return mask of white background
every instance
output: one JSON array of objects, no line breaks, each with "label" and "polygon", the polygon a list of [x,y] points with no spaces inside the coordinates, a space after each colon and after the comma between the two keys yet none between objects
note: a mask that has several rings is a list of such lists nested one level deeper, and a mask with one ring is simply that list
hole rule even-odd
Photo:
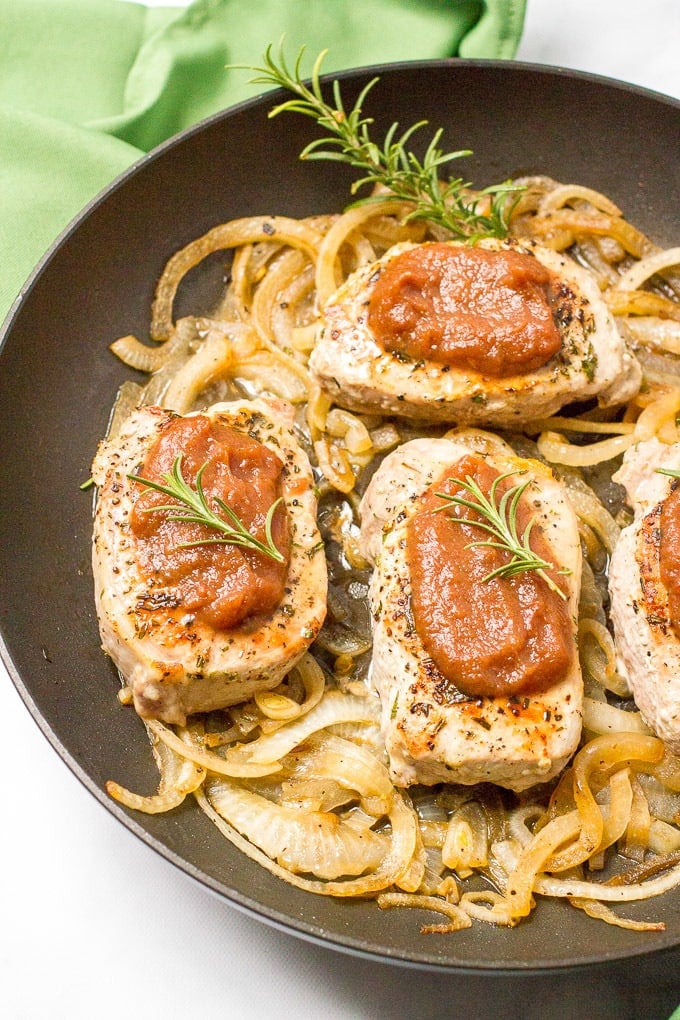
[{"label": "white background", "polygon": [[[153,1016],[167,1020],[192,1017],[249,1018],[417,1018],[506,1016],[517,1017],[667,1017],[670,1003],[680,1005],[680,978],[674,999],[672,974],[657,962],[642,961],[629,968],[524,980],[434,975],[361,960],[312,945],[253,920],[199,888],[120,826],[79,784],[40,734],[0,665],[0,789],[3,793],[0,838],[0,1016],[13,1020],[49,1020]],[[623,79],[680,97],[680,5],[677,0],[530,0],[518,59],[580,69]]]}]

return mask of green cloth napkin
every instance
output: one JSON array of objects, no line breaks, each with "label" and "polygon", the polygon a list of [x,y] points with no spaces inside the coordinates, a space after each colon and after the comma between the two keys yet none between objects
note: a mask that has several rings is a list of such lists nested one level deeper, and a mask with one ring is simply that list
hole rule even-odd
[{"label": "green cloth napkin", "polygon": [[513,58],[522,30],[526,0],[213,0],[197,0],[186,7],[148,7],[125,0],[0,0],[0,322],[40,256],[82,207],[123,170],[169,136],[211,114],[256,93],[248,72],[227,69],[226,64],[260,64],[267,45],[285,39],[285,51],[291,62],[304,44],[307,74],[318,52],[328,49],[323,72],[374,63],[449,56]]}]

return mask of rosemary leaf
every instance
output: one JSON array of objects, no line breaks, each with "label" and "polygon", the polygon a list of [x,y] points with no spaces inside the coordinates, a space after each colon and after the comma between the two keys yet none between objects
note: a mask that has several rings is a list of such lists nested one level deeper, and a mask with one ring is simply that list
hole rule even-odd
[{"label": "rosemary leaf", "polygon": [[[363,106],[369,93],[379,80],[376,76],[364,87],[351,110],[345,109],[338,80],[332,84],[333,106],[324,99],[320,81],[320,67],[328,51],[322,51],[315,60],[308,85],[302,76],[301,69],[304,47],[300,50],[292,70],[288,65],[281,45],[276,59],[271,44],[264,54],[262,67],[233,65],[256,73],[251,83],[284,88],[296,97],[277,105],[269,113],[270,118],[288,111],[311,117],[328,134],[309,143],[300,155],[301,159],[329,160],[348,164],[363,173],[351,188],[354,195],[364,185],[386,187],[397,199],[413,204],[413,210],[406,215],[405,220],[424,220],[437,224],[457,239],[473,241],[485,236],[504,237],[508,234],[508,221],[522,189],[509,181],[471,193],[470,184],[462,178],[440,179],[440,170],[446,163],[471,155],[470,149],[447,152],[440,148],[442,129],[437,130],[429,143],[421,161],[409,147],[412,138],[428,121],[419,121],[399,134],[398,121],[391,124],[381,146],[370,138],[370,129],[374,119],[363,115]],[[359,205],[381,200],[385,196],[373,194],[356,200],[353,204]]]},{"label": "rosemary leaf", "polygon": [[161,475],[164,484],[133,474],[128,475],[129,479],[169,496],[178,502],[153,506],[145,509],[145,513],[167,512],[169,520],[204,525],[221,533],[219,537],[210,538],[178,544],[178,548],[189,548],[206,544],[230,544],[259,551],[278,562],[284,562],[284,557],[274,543],[272,533],[272,520],[277,507],[283,501],[281,496],[272,504],[267,513],[265,523],[265,543],[250,533],[236,513],[222,500],[216,497],[215,501],[226,518],[220,516],[211,509],[202,485],[202,477],[208,462],[202,465],[196,476],[194,490],[184,479],[181,468],[182,458],[180,453],[174,460],[172,471]]},{"label": "rosemary leaf", "polygon": [[527,480],[510,487],[498,500],[498,488],[501,482],[516,473],[507,472],[495,478],[491,486],[487,497],[473,478],[468,474],[465,480],[455,478],[449,479],[455,484],[460,486],[470,497],[454,496],[440,492],[435,493],[446,502],[436,511],[450,509],[451,505],[467,508],[481,515],[482,520],[476,520],[466,517],[450,517],[453,522],[478,528],[489,534],[491,538],[470,543],[467,548],[483,547],[494,548],[509,554],[510,559],[487,574],[483,580],[487,581],[497,577],[512,577],[524,572],[534,570],[550,588],[565,600],[567,596],[546,572],[555,566],[536,554],[531,548],[530,539],[536,518],[531,518],[521,535],[518,531],[517,513],[520,499],[531,482]]}]

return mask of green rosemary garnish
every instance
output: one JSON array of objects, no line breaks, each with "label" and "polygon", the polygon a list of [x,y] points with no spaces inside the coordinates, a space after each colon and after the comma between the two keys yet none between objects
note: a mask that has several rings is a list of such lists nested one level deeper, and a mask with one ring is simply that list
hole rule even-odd
[{"label": "green rosemary garnish", "polygon": [[168,512],[168,520],[200,524],[222,532],[220,537],[178,544],[178,548],[188,548],[201,545],[218,543],[235,545],[256,550],[279,562],[284,562],[284,557],[274,543],[271,530],[274,514],[283,497],[278,498],[269,509],[265,521],[266,543],[262,542],[250,533],[236,513],[219,497],[215,497],[215,502],[227,519],[222,518],[210,508],[202,484],[202,476],[208,462],[204,463],[197,472],[194,490],[184,479],[181,468],[182,456],[180,453],[174,460],[172,471],[161,475],[164,484],[130,473],[127,478],[168,495],[188,509],[182,510],[176,503],[152,506],[144,510],[145,513]]},{"label": "green rosemary garnish", "polygon": [[[441,181],[440,168],[450,161],[471,155],[470,149],[445,153],[439,146],[443,130],[437,130],[429,144],[421,161],[408,147],[412,136],[428,122],[420,121],[398,135],[399,124],[395,121],[389,129],[381,147],[371,140],[369,131],[374,119],[363,115],[363,104],[369,92],[380,78],[374,78],[364,87],[350,112],[345,111],[338,80],[333,83],[333,106],[324,101],[320,84],[320,68],[327,51],[321,52],[314,63],[309,86],[302,80],[301,69],[304,47],[300,50],[293,71],[289,69],[281,45],[278,61],[273,57],[271,44],[263,55],[264,67],[244,67],[258,74],[251,83],[280,87],[292,92],[296,98],[281,103],[270,111],[270,118],[284,112],[296,112],[311,117],[330,134],[308,144],[300,155],[301,159],[324,159],[348,164],[362,171],[364,175],[352,185],[352,195],[363,185],[379,185],[390,190],[397,199],[414,203],[414,208],[404,220],[428,220],[444,228],[456,238],[473,241],[483,236],[506,237],[508,230],[508,219],[522,189],[507,181],[470,194],[470,184],[459,178]],[[384,195],[373,195],[356,200],[355,206],[384,199]],[[480,200],[489,198],[487,212],[480,211]]]},{"label": "green rosemary garnish", "polygon": [[680,470],[676,469],[657,468],[656,473],[662,474],[676,479],[680,478]]},{"label": "green rosemary garnish", "polygon": [[491,535],[491,539],[470,543],[466,548],[483,547],[495,548],[510,554],[510,560],[490,572],[483,580],[487,581],[495,577],[511,577],[530,570],[536,571],[549,587],[566,600],[566,595],[545,571],[555,569],[553,564],[536,555],[530,546],[530,538],[535,522],[535,517],[531,518],[520,537],[518,533],[517,513],[519,501],[527,488],[531,483],[530,479],[512,486],[498,500],[497,493],[499,484],[516,472],[507,472],[495,478],[490,488],[488,498],[483,492],[475,480],[468,474],[465,480],[454,478],[449,480],[460,486],[470,495],[469,499],[440,492],[435,494],[448,502],[437,510],[445,510],[449,508],[447,504],[468,508],[480,514],[483,520],[479,521],[463,517],[450,517],[454,522],[480,528]]}]

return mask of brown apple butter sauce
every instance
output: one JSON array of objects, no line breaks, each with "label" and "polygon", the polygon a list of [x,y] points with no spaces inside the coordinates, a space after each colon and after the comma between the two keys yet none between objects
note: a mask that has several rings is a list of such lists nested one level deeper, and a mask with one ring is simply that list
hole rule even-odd
[{"label": "brown apple butter sauce", "polygon": [[680,548],[680,485],[675,484],[663,504],[660,515],[659,566],[661,579],[668,593],[670,620],[676,635],[680,636],[680,558],[677,553]]},{"label": "brown apple butter sauce", "polygon": [[[491,537],[473,525],[457,523],[451,517],[484,520],[475,510],[455,507],[435,512],[443,503],[437,492],[470,498],[454,479],[474,478],[486,495],[498,473],[481,458],[470,454],[451,466],[423,495],[420,508],[407,525],[407,555],[412,586],[411,608],[416,630],[426,651],[445,678],[467,696],[503,696],[547,689],[565,676],[575,654],[572,625],[567,604],[535,571],[526,571],[512,578],[485,579],[489,573],[511,558],[507,552],[469,545]],[[535,553],[552,563],[551,549],[536,525],[531,534],[531,546]],[[518,507],[518,534],[522,535],[533,513],[525,494]],[[499,484],[499,497],[513,482]]]},{"label": "brown apple butter sauce", "polygon": [[561,337],[554,320],[552,309],[559,281],[535,256],[509,249],[496,251],[473,246],[430,243],[407,250],[389,261],[381,271],[369,301],[368,325],[376,341],[384,350],[416,360],[425,359],[499,378],[534,370],[545,364],[561,347]]},{"label": "brown apple butter sauce", "polygon": [[[168,496],[136,483],[138,494],[131,512],[130,527],[136,539],[137,558],[141,573],[150,582],[149,605],[154,608],[154,592],[161,587],[157,601],[172,605],[217,630],[230,630],[254,618],[269,615],[282,600],[290,550],[289,516],[281,503],[275,512],[272,529],[274,543],[285,559],[282,564],[261,552],[228,544],[202,544],[188,548],[184,544],[220,537],[220,532],[205,525],[169,520],[169,512],[144,512],[155,506],[172,503]],[[171,471],[176,457],[182,453],[182,475],[193,489],[200,466],[207,462],[201,482],[211,509],[224,517],[214,501],[216,496],[232,509],[255,537],[265,542],[265,518],[270,507],[281,494],[282,464],[278,457],[253,437],[201,416],[172,418],[147,455],[139,475],[161,483],[163,474]]]}]

